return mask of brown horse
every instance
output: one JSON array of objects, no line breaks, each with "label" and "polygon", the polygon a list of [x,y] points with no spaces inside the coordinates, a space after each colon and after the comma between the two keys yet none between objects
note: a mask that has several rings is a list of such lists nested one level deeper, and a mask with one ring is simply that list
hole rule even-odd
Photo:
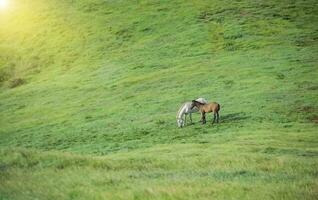
[{"label": "brown horse", "polygon": [[194,109],[192,108],[197,107],[201,113],[202,123],[205,124],[206,122],[205,112],[206,113],[208,113],[213,112],[214,116],[212,124],[215,123],[215,119],[219,124],[219,116],[220,104],[219,104],[215,102],[204,104],[201,103],[195,100],[192,100],[192,105],[191,109]]}]

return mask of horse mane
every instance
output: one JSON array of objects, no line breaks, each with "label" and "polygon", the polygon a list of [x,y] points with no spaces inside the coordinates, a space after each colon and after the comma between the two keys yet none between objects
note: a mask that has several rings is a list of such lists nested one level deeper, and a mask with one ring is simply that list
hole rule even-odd
[{"label": "horse mane", "polygon": [[198,101],[194,100],[191,101],[194,102],[195,102],[201,105],[203,105],[205,104]]}]

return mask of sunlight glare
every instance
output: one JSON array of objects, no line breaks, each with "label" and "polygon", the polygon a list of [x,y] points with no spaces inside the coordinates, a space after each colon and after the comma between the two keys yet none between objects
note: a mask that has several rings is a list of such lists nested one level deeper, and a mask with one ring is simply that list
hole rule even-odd
[{"label": "sunlight glare", "polygon": [[0,0],[0,8],[1,10],[6,9],[8,5],[8,1],[6,0]]}]

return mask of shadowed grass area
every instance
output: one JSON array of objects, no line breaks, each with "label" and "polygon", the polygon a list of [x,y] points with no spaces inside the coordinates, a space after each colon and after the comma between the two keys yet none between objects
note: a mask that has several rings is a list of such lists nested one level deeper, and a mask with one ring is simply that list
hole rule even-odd
[{"label": "shadowed grass area", "polygon": [[[183,1],[134,1],[75,0],[55,1],[40,0],[30,1],[12,0],[8,10],[0,12],[0,172],[0,196],[7,199],[224,199],[314,199],[317,194],[317,166],[318,78],[317,57],[318,21],[316,1],[221,1],[213,0]],[[221,103],[221,123],[216,125],[200,125],[198,113],[194,115],[194,124],[178,130],[175,120],[176,111],[182,103],[200,97]],[[208,123],[213,119],[208,114]]]}]

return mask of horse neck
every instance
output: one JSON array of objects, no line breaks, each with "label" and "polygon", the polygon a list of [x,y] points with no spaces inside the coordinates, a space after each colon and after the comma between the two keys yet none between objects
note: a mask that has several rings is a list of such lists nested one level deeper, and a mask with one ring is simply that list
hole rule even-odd
[{"label": "horse neck", "polygon": [[182,114],[181,116],[181,111],[182,111],[185,104],[186,103],[182,104],[182,105],[179,109],[177,113],[177,117],[176,115],[177,118],[181,118]]},{"label": "horse neck", "polygon": [[188,108],[187,110],[188,106],[187,102],[183,104],[178,111],[177,116],[177,118],[180,118],[187,112]]},{"label": "horse neck", "polygon": [[199,110],[204,104],[202,104],[198,102],[196,102],[195,105]]}]

